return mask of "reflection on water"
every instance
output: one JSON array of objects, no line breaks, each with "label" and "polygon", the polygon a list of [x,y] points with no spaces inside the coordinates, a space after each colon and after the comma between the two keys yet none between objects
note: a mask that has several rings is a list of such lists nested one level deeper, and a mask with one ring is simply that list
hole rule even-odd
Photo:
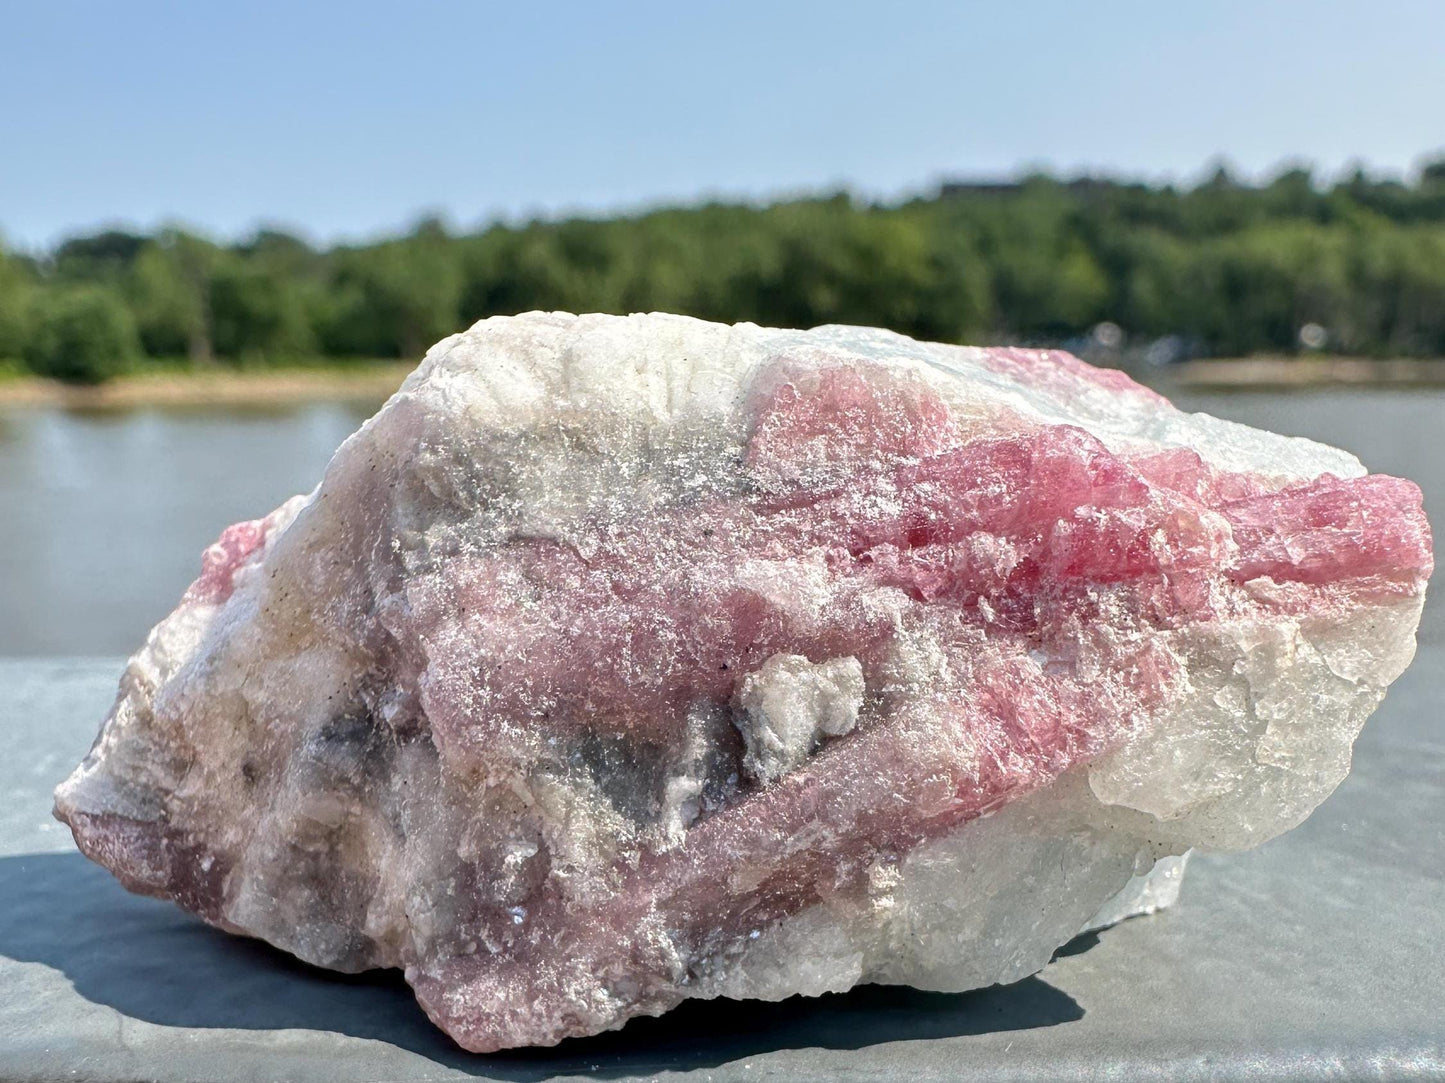
[{"label": "reflection on water", "polygon": [[[313,487],[333,450],[370,412],[368,408],[340,404],[316,404],[276,411],[154,410],[86,414],[46,409],[0,411],[0,655],[125,654],[139,645],[148,629],[169,610],[198,570],[200,552],[230,522],[262,515],[291,495]],[[1173,394],[1179,405],[1267,428],[1320,439],[1351,449],[1372,469],[1410,476],[1424,487],[1432,523],[1445,523],[1445,464],[1440,433],[1445,421],[1445,391],[1375,392],[1335,390],[1293,393]],[[1424,634],[1435,639],[1442,631],[1441,606],[1431,604]]]}]

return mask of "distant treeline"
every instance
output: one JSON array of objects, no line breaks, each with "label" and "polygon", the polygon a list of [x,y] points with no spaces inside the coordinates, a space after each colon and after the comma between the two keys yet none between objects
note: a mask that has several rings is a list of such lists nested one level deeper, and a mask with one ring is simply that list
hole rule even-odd
[{"label": "distant treeline", "polygon": [[937,341],[1105,344],[1137,353],[1153,343],[1153,359],[1297,350],[1304,345],[1363,355],[1445,355],[1445,165],[1442,159],[1409,184],[1359,174],[1325,187],[1298,169],[1261,185],[1240,184],[1223,171],[1190,189],[1095,179],[1060,181],[1040,174],[1005,183],[950,183],[932,197],[878,206],[843,195],[754,206],[716,203],[622,217],[499,225],[459,236],[431,219],[393,240],[319,250],[284,232],[263,231],[241,244],[221,245],[177,229],[144,236],[114,231],[74,238],[41,257],[0,251],[0,357],[38,373],[85,381],[156,363],[274,364],[357,357],[418,357],[430,343],[487,315],[538,309],[618,312],[668,310],[715,320],[804,327],[832,322],[878,325]]}]

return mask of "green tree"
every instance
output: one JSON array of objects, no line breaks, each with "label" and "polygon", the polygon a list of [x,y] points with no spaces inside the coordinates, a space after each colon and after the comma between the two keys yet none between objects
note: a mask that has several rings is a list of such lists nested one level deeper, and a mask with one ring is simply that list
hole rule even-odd
[{"label": "green tree", "polygon": [[113,291],[105,287],[84,285],[51,291],[40,305],[26,349],[25,358],[31,369],[41,375],[72,383],[99,383],[125,370],[139,353],[139,344],[133,320],[127,308]]},{"label": "green tree", "polygon": [[217,352],[225,357],[247,361],[273,362],[303,357],[315,352],[316,342],[304,301],[294,282],[255,261],[232,260],[224,264],[213,273],[210,283],[209,298],[213,341]]},{"label": "green tree", "polygon": [[116,229],[67,240],[49,255],[0,257],[0,352],[52,356],[32,343],[80,287],[107,290],[107,305],[122,304],[147,356],[233,361],[300,359],[307,355],[417,357],[436,339],[485,316],[535,309],[618,312],[669,310],[715,320],[801,325],[835,322],[873,324],[928,338],[1067,344],[1104,319],[1118,322],[1135,342],[1181,334],[1206,354],[1293,350],[1302,323],[1323,324],[1333,348],[1364,353],[1445,353],[1445,165],[1433,160],[1412,184],[1360,170],[1325,187],[1304,168],[1286,169],[1262,185],[1246,183],[1222,168],[1192,187],[1037,174],[1008,181],[946,184],[936,196],[879,206],[843,194],[760,205],[709,203],[604,220],[583,218],[500,225],[457,237],[433,219],[387,241],[321,250],[274,228],[224,247],[177,229],[149,237]]},{"label": "green tree", "polygon": [[347,355],[417,358],[436,340],[457,330],[463,278],[459,249],[438,222],[426,220],[406,238],[362,248],[343,249],[335,253],[335,274],[321,338],[331,352]]},{"label": "green tree", "polygon": [[55,272],[58,277],[74,282],[87,281],[114,281],[126,272],[147,243],[147,237],[121,230],[108,230],[94,235],[68,239],[56,248],[53,260]]},{"label": "green tree", "polygon": [[0,361],[16,361],[22,357],[29,335],[29,314],[36,288],[33,277],[23,265],[0,249]]},{"label": "green tree", "polygon": [[132,261],[125,279],[126,291],[144,350],[151,357],[185,357],[195,363],[208,363],[213,357],[211,298],[211,278],[224,253],[210,242],[177,229],[168,229],[146,243]]}]

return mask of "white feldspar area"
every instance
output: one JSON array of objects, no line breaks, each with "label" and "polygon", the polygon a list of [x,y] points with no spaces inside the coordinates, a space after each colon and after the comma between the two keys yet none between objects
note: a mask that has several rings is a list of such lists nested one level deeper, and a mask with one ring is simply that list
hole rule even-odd
[{"label": "white feldspar area", "polygon": [[742,956],[704,986],[705,995],[768,999],[842,991],[864,982],[903,984],[934,991],[957,992],[1021,979],[1045,967],[1055,950],[1077,934],[1171,905],[1177,898],[1185,856],[1152,857],[1159,852],[1140,836],[1120,830],[1072,779],[1014,802],[996,814],[918,848],[896,864],[876,874],[860,898],[837,898],[763,931]]},{"label": "white feldspar area", "polygon": [[487,1050],[598,1032],[695,996],[783,998],[881,982],[957,991],[1025,977],[1076,934],[1173,901],[1187,850],[1251,847],[1297,824],[1343,780],[1359,727],[1410,660],[1431,556],[1414,486],[1368,475],[1348,452],[1182,412],[1129,381],[1057,353],[939,346],[872,329],[775,330],[665,316],[535,314],[487,320],[436,345],[394,398],[340,448],[315,491],[221,536],[196,583],[130,662],[96,747],[56,795],[81,847],[133,889],[171,898],[213,922],[339,970],[402,966],[428,1013],[467,1048]]},{"label": "white feldspar area", "polygon": [[744,677],[737,700],[741,709],[737,722],[747,749],[743,762],[744,771],[762,783],[774,782],[804,763],[827,736],[838,737],[850,732],[857,723],[865,689],[864,671],[856,658],[838,658],[815,664],[802,655],[778,655],[771,656],[760,668]]}]

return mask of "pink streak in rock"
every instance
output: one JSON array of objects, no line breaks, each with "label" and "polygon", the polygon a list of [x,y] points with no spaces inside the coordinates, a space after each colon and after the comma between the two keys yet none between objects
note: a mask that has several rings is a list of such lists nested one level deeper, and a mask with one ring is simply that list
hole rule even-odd
[{"label": "pink streak in rock", "polygon": [[234,588],[234,575],[250,556],[264,545],[267,519],[258,519],[233,524],[225,529],[218,540],[202,553],[202,572],[185,593],[181,604],[219,604],[229,598]]},{"label": "pink streak in rock", "polygon": [[1241,556],[1230,571],[1240,582],[1260,576],[1316,584],[1365,579],[1377,581],[1383,589],[1415,590],[1433,569],[1432,538],[1422,511],[1422,493],[1412,481],[1378,474],[1343,481],[1327,474],[1308,484],[1227,504],[1222,510],[1229,519]]},{"label": "pink streak in rock", "polygon": [[225,880],[231,864],[197,841],[159,821],[138,820],[111,813],[95,815],[76,810],[68,816],[77,846],[86,856],[112,870],[127,890],[140,894],[170,899],[210,922],[234,932],[244,931],[225,921],[221,911]]},{"label": "pink streak in rock", "polygon": [[998,347],[983,350],[983,363],[992,370],[1018,383],[1047,390],[1065,400],[1083,390],[1097,388],[1115,395],[1135,396],[1148,405],[1167,406],[1167,399],[1150,389],[1139,384],[1120,370],[1095,367],[1064,351]]},{"label": "pink streak in rock", "polygon": [[959,442],[961,435],[946,404],[922,382],[885,379],[852,367],[805,368],[783,360],[758,377],[748,399],[753,422],[744,461],[753,475],[768,487],[806,484],[812,469],[826,465],[835,476],[847,476],[850,482],[866,475],[879,464],[935,454]]}]

